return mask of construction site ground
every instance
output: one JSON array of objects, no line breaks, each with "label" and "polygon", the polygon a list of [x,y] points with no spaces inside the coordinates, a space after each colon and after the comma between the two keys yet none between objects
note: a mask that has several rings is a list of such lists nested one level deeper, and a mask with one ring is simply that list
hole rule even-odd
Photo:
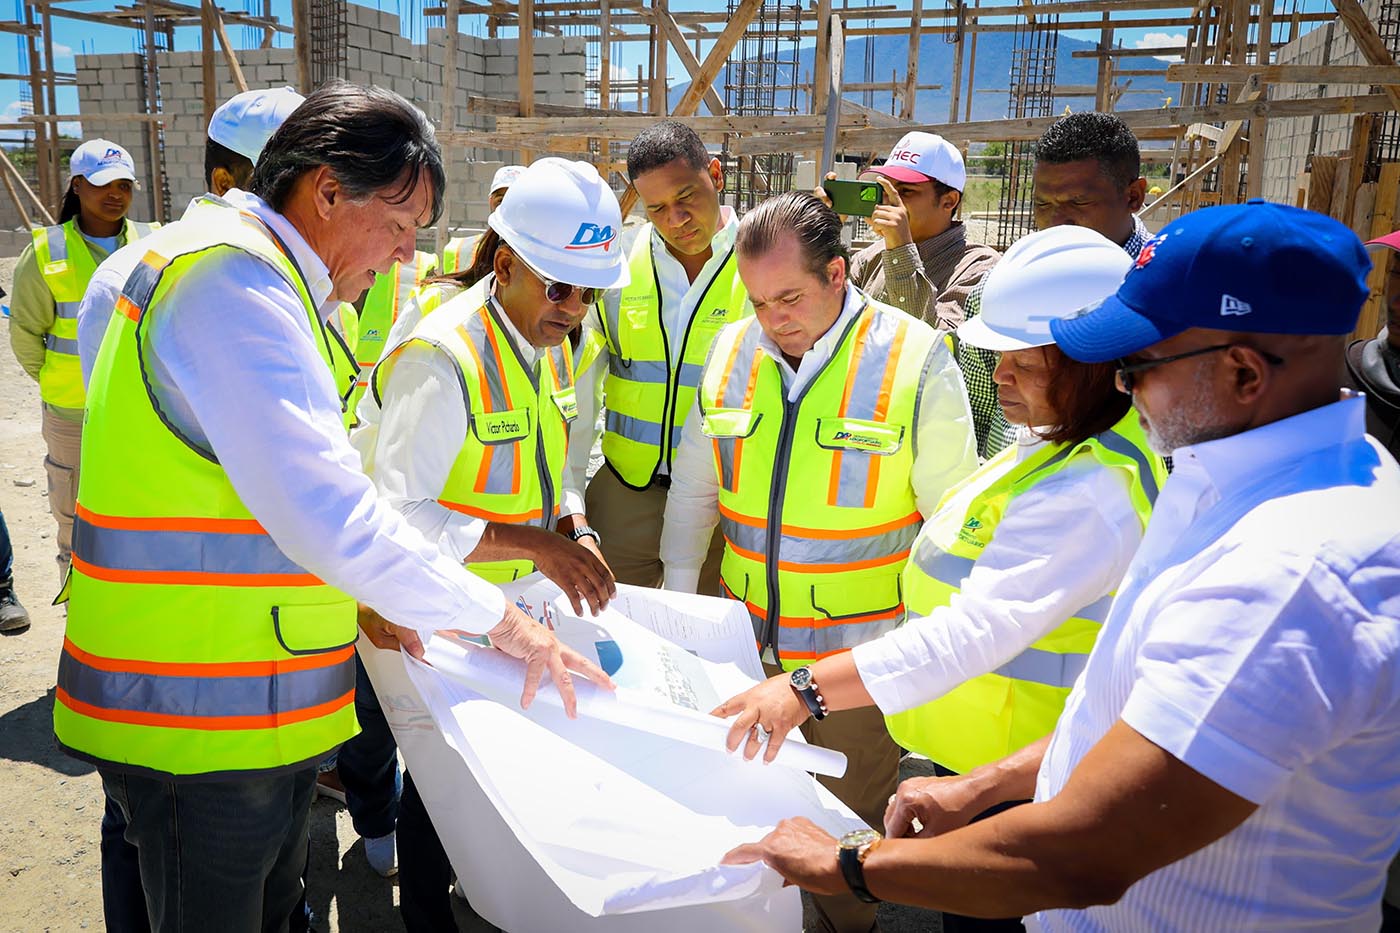
[{"label": "construction site ground", "polygon": [[[51,720],[57,662],[63,639],[64,613],[49,604],[56,589],[55,526],[47,504],[37,385],[20,369],[9,348],[9,320],[0,318],[0,504],[14,545],[16,587],[33,621],[29,631],[0,638],[0,933],[43,933],[103,929],[99,845],[103,800],[99,777],[91,765],[65,755],[54,743]],[[396,883],[372,871],[345,808],[330,800],[318,799],[312,809],[309,901],[321,930],[369,933],[401,930]],[[937,914],[886,905],[881,908],[881,928],[888,933],[938,933]],[[454,898],[461,933],[486,933],[495,929]],[[0,287],[9,292],[14,259],[0,259]]]}]

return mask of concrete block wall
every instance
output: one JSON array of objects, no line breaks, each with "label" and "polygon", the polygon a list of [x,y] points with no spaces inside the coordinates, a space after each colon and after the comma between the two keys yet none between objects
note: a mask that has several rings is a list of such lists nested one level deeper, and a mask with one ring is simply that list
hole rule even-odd
[{"label": "concrete block wall", "polygon": [[[415,45],[401,34],[398,16],[351,3],[346,8],[347,38],[342,74],[351,83],[380,85],[402,95],[424,110],[440,126],[445,49],[440,28],[429,31],[427,45]],[[160,55],[161,97],[165,119],[166,165],[173,212],[177,217],[189,199],[205,191],[203,172],[204,127],[201,52],[179,51]],[[132,153],[140,180],[147,178],[147,154],[142,122],[103,119],[104,114],[140,113],[144,110],[140,58],[136,53],[77,56],[78,99],[85,137],[101,136],[117,141]],[[469,95],[517,99],[520,64],[516,39],[491,39],[462,35],[458,48],[456,129],[493,131],[495,118],[467,112]],[[501,163],[515,160],[517,154],[456,144],[445,146],[453,227],[478,228],[485,224],[489,180]],[[580,37],[536,37],[534,61],[536,101],[580,105],[584,104],[585,40]],[[239,50],[238,60],[250,87],[296,85],[296,68],[292,49]],[[237,93],[220,55],[217,68],[219,102]],[[131,216],[143,220],[151,217],[150,192],[138,191]]]},{"label": "concrete block wall", "polygon": [[[1298,174],[1305,170],[1308,154],[1330,155],[1350,148],[1354,116],[1349,113],[1318,117],[1316,143],[1309,149],[1315,117],[1269,119],[1265,151],[1263,195],[1268,200],[1293,204]],[[1321,65],[1364,65],[1369,63],[1358,48],[1344,24],[1339,20],[1319,25],[1278,50],[1276,64]],[[1320,96],[1316,85],[1278,85],[1269,87],[1269,98],[1279,100],[1314,98]],[[1327,85],[1322,94],[1329,96],[1368,94],[1369,85]],[[1379,14],[1382,0],[1363,0],[1363,6],[1374,23]],[[1329,27],[1331,31],[1330,56],[1327,43]]]}]

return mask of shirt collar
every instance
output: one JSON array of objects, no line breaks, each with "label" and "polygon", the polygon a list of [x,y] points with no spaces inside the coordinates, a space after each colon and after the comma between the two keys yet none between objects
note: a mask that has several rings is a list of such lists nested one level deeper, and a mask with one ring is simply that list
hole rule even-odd
[{"label": "shirt collar", "polygon": [[286,217],[274,210],[257,195],[237,189],[230,189],[223,199],[236,208],[249,211],[266,224],[283,242],[305,278],[308,291],[324,321],[340,303],[332,298],[333,285],[328,268],[295,227]]},{"label": "shirt collar", "polygon": [[1363,440],[1365,435],[1365,402],[1363,396],[1348,392],[1342,400],[1230,436],[1183,447],[1173,451],[1173,462],[1182,465],[1195,462],[1224,497],[1257,479],[1263,470],[1274,471],[1289,463],[1325,449]]},{"label": "shirt collar", "polygon": [[1137,258],[1146,242],[1151,238],[1151,234],[1140,217],[1136,213],[1133,217],[1134,229],[1127,240],[1122,244],[1122,248],[1133,258]]},{"label": "shirt collar", "polygon": [[494,273],[487,275],[486,284],[488,299],[491,306],[526,366],[532,368],[538,360],[541,350],[532,345],[524,338],[495,295],[495,280]]}]

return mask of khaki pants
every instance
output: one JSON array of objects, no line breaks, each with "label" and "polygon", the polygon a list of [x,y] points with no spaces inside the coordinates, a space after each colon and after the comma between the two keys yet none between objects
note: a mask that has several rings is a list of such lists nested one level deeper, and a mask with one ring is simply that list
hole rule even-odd
[{"label": "khaki pants", "polygon": [[41,432],[48,449],[44,463],[47,479],[49,507],[58,527],[58,553],[56,558],[61,586],[70,565],[72,535],[79,476],[79,466],[82,425],[54,414],[46,404],[41,415]]},{"label": "khaki pants", "polygon": [[[820,782],[873,828],[883,832],[883,820],[889,798],[897,790],[900,749],[888,734],[883,715],[876,706],[834,712],[819,722],[810,718],[800,729],[810,744],[843,752],[849,761],[845,776],[839,779],[818,775]],[[813,896],[819,915],[819,929],[825,933],[865,933],[875,928],[877,905],[864,903],[853,895]],[[770,677],[782,672],[779,667],[765,664],[765,671]]]},{"label": "khaki pants", "polygon": [[[644,490],[636,490],[623,484],[606,464],[590,480],[585,496],[585,510],[590,525],[600,533],[602,555],[611,568],[618,582],[659,589],[663,583],[664,569],[659,552],[667,490],[656,483]],[[716,528],[702,571],[697,592],[703,595],[719,596],[720,592],[720,566],[723,550],[723,537]]]}]

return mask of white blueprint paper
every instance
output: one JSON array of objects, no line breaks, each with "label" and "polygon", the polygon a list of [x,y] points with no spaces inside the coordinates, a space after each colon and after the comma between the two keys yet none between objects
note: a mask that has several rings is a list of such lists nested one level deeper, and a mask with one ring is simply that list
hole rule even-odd
[{"label": "white blueprint paper", "polygon": [[[801,908],[792,889],[781,890],[778,876],[761,865],[721,867],[718,860],[733,846],[759,838],[782,818],[803,814],[837,835],[863,824],[804,772],[791,767],[767,766],[662,734],[587,716],[568,721],[557,702],[544,703],[545,690],[529,711],[519,711],[520,678],[517,671],[508,697],[494,700],[441,669],[443,660],[465,657],[468,648],[437,637],[428,651],[432,667],[403,656],[407,674],[437,728],[465,765],[472,797],[484,797],[524,850],[581,915],[575,929],[605,929],[608,916],[619,924],[642,912],[660,911],[668,930],[799,929]],[[514,915],[510,929],[547,929],[561,922],[557,909],[546,919],[543,904],[532,915],[531,892],[518,871],[497,879],[470,878],[466,884],[475,906],[473,886]],[[438,789],[423,796],[460,875],[458,833],[470,833],[479,820],[457,811],[439,773],[426,777]],[[724,689],[748,683],[736,658],[720,668]],[[619,680],[637,640],[630,633],[619,640],[623,658]],[[378,687],[381,682],[382,656],[370,670]],[[478,651],[472,662],[501,656],[495,651]],[[413,750],[403,748],[411,770],[418,768]],[[648,597],[630,593],[632,611]],[[702,659],[701,671],[713,675],[713,663]],[[609,619],[603,627],[615,635],[618,624]],[[613,706],[629,705],[604,696]]]}]

